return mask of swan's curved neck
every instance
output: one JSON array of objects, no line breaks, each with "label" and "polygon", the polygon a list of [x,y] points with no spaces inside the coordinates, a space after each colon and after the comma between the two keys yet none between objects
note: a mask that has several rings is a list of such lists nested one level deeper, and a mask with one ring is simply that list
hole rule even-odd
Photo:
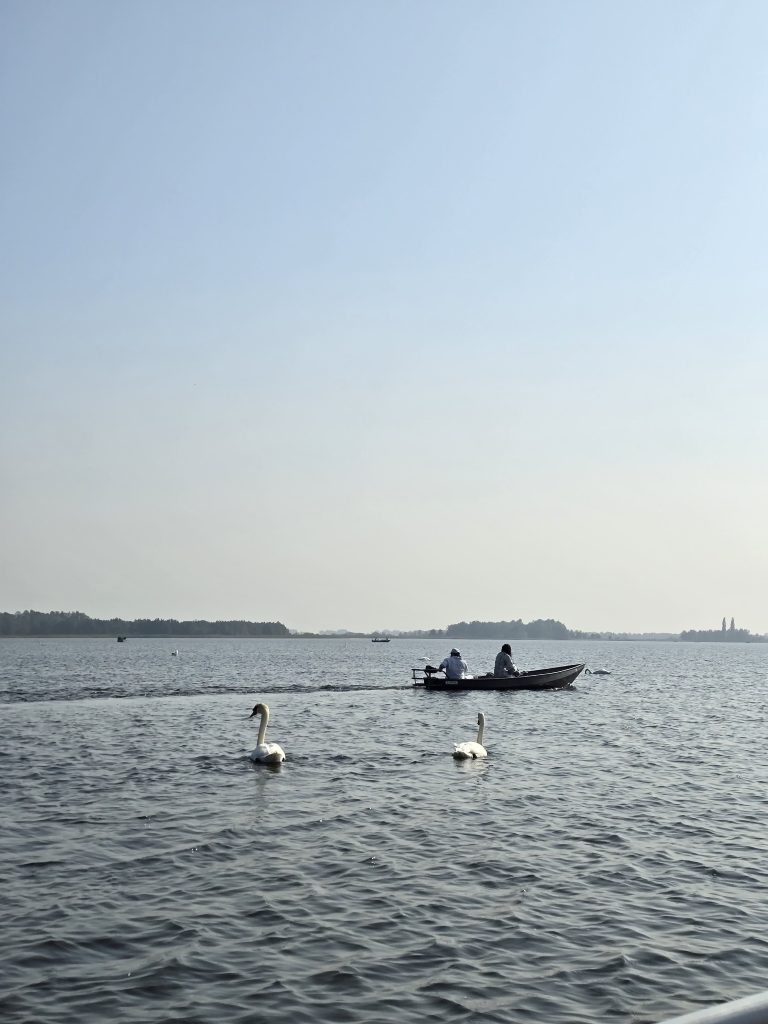
[{"label": "swan's curved neck", "polygon": [[477,740],[476,742],[480,745],[482,745],[483,741],[484,723],[484,719],[483,715],[478,715],[478,727]]},{"label": "swan's curved neck", "polygon": [[258,735],[257,742],[260,745],[264,743],[269,716],[268,708],[264,706],[261,711],[261,718]]}]

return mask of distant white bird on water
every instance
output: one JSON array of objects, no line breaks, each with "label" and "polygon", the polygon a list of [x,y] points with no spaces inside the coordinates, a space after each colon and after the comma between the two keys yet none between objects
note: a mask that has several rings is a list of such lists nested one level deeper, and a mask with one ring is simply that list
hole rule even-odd
[{"label": "distant white bird on water", "polygon": [[262,703],[256,703],[249,718],[260,714],[261,718],[256,748],[248,755],[251,760],[257,763],[276,764],[283,762],[285,758],[285,754],[283,750],[278,744],[265,742],[266,731],[269,718],[269,707]]},{"label": "distant white bird on water", "polygon": [[171,656],[178,656],[178,649],[176,649],[171,652]]},{"label": "distant white bird on water", "polygon": [[477,741],[469,741],[456,745],[452,756],[457,759],[482,758],[487,757],[487,750],[482,744],[485,720],[484,714],[480,712],[477,719],[478,726]]}]

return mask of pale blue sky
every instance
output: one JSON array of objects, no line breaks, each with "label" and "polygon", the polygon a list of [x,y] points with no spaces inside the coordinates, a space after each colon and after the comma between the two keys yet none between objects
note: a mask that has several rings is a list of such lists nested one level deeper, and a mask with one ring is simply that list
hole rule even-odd
[{"label": "pale blue sky", "polygon": [[557,617],[576,629],[657,630],[718,626],[723,614],[756,631],[768,631],[766,598],[768,311],[768,5],[761,2],[194,2],[3,2],[0,6],[1,263],[0,444],[0,610],[77,608],[92,615],[277,618],[294,628],[412,628],[469,618]]}]

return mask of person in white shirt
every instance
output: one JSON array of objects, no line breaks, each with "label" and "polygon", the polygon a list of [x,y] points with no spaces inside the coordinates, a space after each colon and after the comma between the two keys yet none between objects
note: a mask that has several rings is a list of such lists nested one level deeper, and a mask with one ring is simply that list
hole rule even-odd
[{"label": "person in white shirt", "polygon": [[502,645],[501,651],[497,655],[495,661],[493,675],[495,677],[517,676],[519,673],[512,660],[511,653],[511,646],[507,643]]},{"label": "person in white shirt", "polygon": [[468,667],[465,661],[461,658],[461,654],[457,649],[453,648],[449,657],[445,658],[440,664],[439,671],[444,671],[447,679],[452,680],[459,680],[467,677],[468,673]]}]

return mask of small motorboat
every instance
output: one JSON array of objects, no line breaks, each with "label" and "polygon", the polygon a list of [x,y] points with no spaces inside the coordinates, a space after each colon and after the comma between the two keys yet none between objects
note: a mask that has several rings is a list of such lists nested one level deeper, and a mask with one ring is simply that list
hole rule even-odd
[{"label": "small motorboat", "polygon": [[373,637],[372,640],[373,643],[389,643],[391,638],[387,637]]},{"label": "small motorboat", "polygon": [[125,642],[128,638],[125,636],[118,635],[117,638],[117,642]]},{"label": "small motorboat", "polygon": [[454,680],[447,680],[443,673],[428,665],[423,668],[412,668],[413,685],[434,691],[446,692],[484,690],[508,691],[529,690],[560,689],[571,685],[584,668],[586,664],[573,664],[569,665],[522,672],[518,676],[495,677],[490,674]]}]

